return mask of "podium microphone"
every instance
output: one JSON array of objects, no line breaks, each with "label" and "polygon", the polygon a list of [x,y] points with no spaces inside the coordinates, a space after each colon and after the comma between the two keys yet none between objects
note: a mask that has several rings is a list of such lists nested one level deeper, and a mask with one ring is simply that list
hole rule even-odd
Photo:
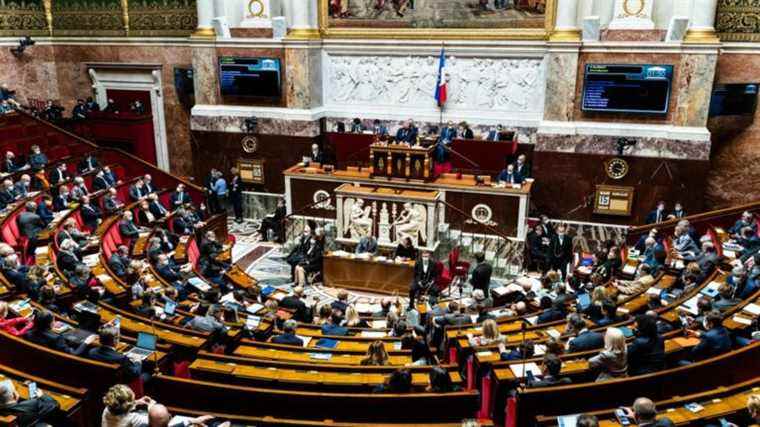
[{"label": "podium microphone", "polygon": [[526,366],[527,353],[525,344],[526,340],[526,331],[527,327],[524,318],[521,324],[521,335],[522,333],[520,348],[521,355],[522,361],[522,374],[524,379],[527,387],[527,374],[525,370]]}]

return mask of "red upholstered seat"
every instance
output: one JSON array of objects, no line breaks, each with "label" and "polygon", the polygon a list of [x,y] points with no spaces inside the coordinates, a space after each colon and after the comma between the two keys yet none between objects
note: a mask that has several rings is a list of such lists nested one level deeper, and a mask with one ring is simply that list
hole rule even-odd
[{"label": "red upholstered seat", "polygon": [[466,277],[469,271],[470,266],[469,262],[459,262],[460,250],[458,246],[453,248],[449,255],[449,269],[452,273],[452,276],[457,276]]}]

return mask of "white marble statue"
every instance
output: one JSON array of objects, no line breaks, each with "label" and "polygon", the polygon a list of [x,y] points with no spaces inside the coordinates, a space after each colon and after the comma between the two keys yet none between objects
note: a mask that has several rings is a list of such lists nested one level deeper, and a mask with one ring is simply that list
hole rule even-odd
[{"label": "white marble statue", "polygon": [[351,239],[361,239],[359,238],[370,236],[372,231],[373,220],[371,216],[372,209],[371,206],[364,207],[364,200],[360,198],[355,200],[350,198],[345,199],[344,215],[347,215],[347,219],[343,222],[347,225],[346,229],[348,230]]},{"label": "white marble statue", "polygon": [[427,221],[426,208],[424,205],[414,204],[408,202],[403,204],[403,210],[396,219],[394,223],[394,227],[396,236],[396,243],[400,242],[407,237],[411,238],[416,247],[419,244],[420,237],[426,243],[427,239],[426,231],[427,227]]}]

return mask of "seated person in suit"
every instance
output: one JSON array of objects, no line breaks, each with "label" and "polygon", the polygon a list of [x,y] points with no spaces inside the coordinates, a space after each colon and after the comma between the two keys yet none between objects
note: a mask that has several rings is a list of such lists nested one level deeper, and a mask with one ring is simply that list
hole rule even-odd
[{"label": "seated person in suit", "polygon": [[389,366],[389,356],[385,346],[382,341],[378,340],[373,342],[368,346],[367,353],[365,358],[361,360],[360,364],[363,366]]},{"label": "seated person in suit", "polygon": [[665,365],[665,355],[664,342],[657,329],[657,319],[653,316],[645,314],[636,317],[634,332],[635,336],[634,340],[629,344],[627,349],[629,370],[629,376],[640,375],[655,372],[664,369]]},{"label": "seated person in suit", "polygon": [[309,246],[303,258],[295,268],[296,285],[304,286],[308,284],[308,275],[321,272],[323,267],[323,251],[322,244],[317,239],[315,235],[310,239]]},{"label": "seated person in suit", "polygon": [[92,153],[88,153],[77,165],[77,169],[80,175],[85,173],[90,172],[101,167],[96,157]]},{"label": "seated person in suit", "polygon": [[104,173],[104,177],[107,181],[109,185],[109,187],[113,187],[117,185],[122,183],[122,181],[118,179],[118,176],[111,170],[109,166],[105,165],[102,169]]},{"label": "seated person in suit", "polygon": [[184,299],[187,295],[188,291],[184,284],[183,273],[188,273],[193,267],[189,264],[183,267],[174,264],[166,254],[161,254],[157,256],[156,271],[159,276],[174,287],[178,291],[180,299]]},{"label": "seated person in suit", "polygon": [[27,197],[29,192],[31,191],[31,177],[27,174],[23,174],[15,184],[14,183],[13,191],[16,197],[16,199],[23,198]]},{"label": "seated person in suit", "polygon": [[561,377],[561,373],[562,363],[559,357],[556,355],[548,353],[544,356],[541,367],[541,379],[531,381],[526,379],[526,386],[531,388],[540,387],[546,387],[561,384],[567,384],[571,383],[570,378],[565,377]]},{"label": "seated person in suit", "polygon": [[638,277],[634,280],[629,281],[625,280],[613,280],[613,286],[618,292],[618,301],[622,301],[631,296],[639,294],[650,288],[655,282],[655,278],[651,273],[652,267],[646,263],[642,263],[639,267],[637,273]]},{"label": "seated person in suit", "polygon": [[312,163],[316,163],[323,164],[327,161],[326,156],[323,150],[321,150],[318,144],[315,143],[311,145],[311,150],[308,157],[310,158]]},{"label": "seated person in suit", "polygon": [[35,144],[31,148],[31,152],[28,159],[29,166],[36,171],[44,169],[48,162],[46,155],[42,153],[39,146]]},{"label": "seated person in suit", "polygon": [[91,348],[87,354],[89,358],[106,363],[112,363],[119,364],[127,382],[129,382],[141,375],[142,369],[142,362],[132,360],[117,350],[119,343],[119,330],[110,325],[105,325],[98,330],[99,346]]},{"label": "seated person in suit", "polygon": [[344,315],[346,313],[349,305],[348,301],[349,293],[345,290],[339,290],[337,296],[337,300],[333,301],[330,306],[334,310],[338,311]]},{"label": "seated person in suit", "polygon": [[396,134],[396,143],[401,144],[413,145],[417,143],[416,142],[418,134],[417,130],[414,126],[412,120],[408,120],[403,122],[401,127],[398,130]]},{"label": "seated person in suit", "polygon": [[38,235],[45,227],[45,223],[36,212],[37,206],[35,202],[30,201],[25,204],[25,210],[19,214],[17,218],[16,218],[19,230],[21,234],[29,239],[29,245],[32,249],[36,247]]},{"label": "seated person in suit", "polygon": [[149,194],[146,191],[144,181],[142,177],[138,177],[135,181],[135,183],[130,186],[128,191],[131,201],[133,202],[141,200]]},{"label": "seated person in suit", "polygon": [[181,183],[177,185],[176,189],[170,196],[170,209],[175,210],[180,207],[187,204],[191,204],[192,200],[189,194],[186,190],[186,188],[184,184]]},{"label": "seated person in suit", "polygon": [[414,248],[412,239],[410,237],[406,237],[399,243],[394,251],[393,257],[394,259],[409,260],[415,260],[417,257],[417,250],[418,249]]},{"label": "seated person in suit", "polygon": [[604,344],[604,338],[602,334],[588,329],[585,321],[581,315],[576,313],[568,315],[567,327],[565,333],[575,336],[568,341],[568,351],[572,353],[576,352],[592,350],[602,348]]},{"label": "seated person in suit", "polygon": [[[539,324],[562,319],[567,316],[566,304],[562,301],[552,301],[550,297],[546,296],[540,298],[541,307],[546,309],[538,316],[537,322]],[[546,307],[547,303],[549,307]]]},{"label": "seated person in suit", "polygon": [[704,318],[704,327],[705,331],[700,331],[686,330],[689,335],[698,337],[701,342],[691,349],[690,357],[691,361],[697,361],[713,357],[730,351],[732,347],[732,342],[728,330],[722,325],[723,317],[718,310],[714,310],[707,313]]},{"label": "seated person in suit", "polygon": [[139,204],[139,208],[137,214],[137,221],[141,226],[146,227],[150,227],[154,225],[157,221],[157,217],[151,212],[150,207],[148,200],[142,200]]},{"label": "seated person in suit", "polygon": [[310,247],[311,239],[314,237],[310,226],[306,225],[303,230],[302,235],[298,239],[296,243],[286,258],[286,262],[291,266],[291,276],[295,282],[295,268],[305,259],[306,253]]},{"label": "seated person in suit", "polygon": [[78,356],[83,354],[89,345],[96,341],[97,335],[90,335],[75,347],[69,345],[62,335],[57,333],[52,330],[54,319],[53,315],[47,310],[41,310],[36,312],[34,319],[34,327],[23,336],[27,339],[39,345],[55,350]]},{"label": "seated person in suit", "polygon": [[16,199],[16,195],[14,191],[14,186],[13,181],[9,179],[4,179],[0,185],[0,207],[4,207],[9,205],[13,203]]},{"label": "seated person in suit", "polygon": [[548,269],[550,262],[550,247],[551,237],[544,234],[544,229],[540,224],[535,226],[531,232],[527,235],[528,246],[530,253],[531,266],[529,268],[534,268],[543,273]]},{"label": "seated person in suit", "polygon": [[89,196],[84,196],[81,200],[80,210],[81,214],[82,220],[85,226],[91,230],[95,230],[101,224],[102,220],[102,213],[99,207],[91,203]]},{"label": "seated person in suit", "polygon": [[474,133],[470,127],[468,123],[463,121],[459,125],[459,129],[458,134],[459,132],[459,138],[464,139],[474,139]]},{"label": "seated person in suit", "polygon": [[29,166],[20,162],[12,151],[7,151],[5,156],[5,160],[2,168],[2,172],[9,174],[15,173],[15,172],[29,168]]},{"label": "seated person in suit", "polygon": [[145,174],[143,177],[143,187],[142,191],[145,197],[146,196],[147,196],[158,191],[158,189],[153,182],[150,174]]},{"label": "seated person in suit", "polygon": [[16,390],[13,381],[6,379],[0,382],[0,414],[10,416],[14,416],[16,419],[14,424],[21,427],[49,425],[58,426],[65,426],[72,425],[66,418],[57,401],[48,395],[42,393],[27,399],[22,399]]},{"label": "seated person in suit", "polygon": [[744,211],[740,219],[729,229],[728,228],[728,232],[732,238],[737,239],[741,237],[741,230],[746,227],[750,227],[752,229],[753,233],[757,233],[757,224],[752,213],[748,211]]},{"label": "seated person in suit", "polygon": [[635,400],[632,408],[623,407],[622,409],[626,417],[634,422],[637,426],[650,427],[673,425],[672,422],[669,424],[659,423],[665,421],[662,417],[658,423],[657,416],[657,412],[655,404],[650,399],[642,397]]},{"label": "seated person in suit", "polygon": [[355,249],[355,254],[368,254],[373,255],[378,251],[377,239],[373,236],[363,236],[360,240]]},{"label": "seated person in suit", "polygon": [[124,202],[119,199],[117,191],[115,188],[112,187],[108,189],[108,193],[104,196],[103,205],[106,215],[114,215],[124,207]]},{"label": "seated person in suit", "polygon": [[133,216],[132,212],[127,210],[122,215],[122,219],[119,223],[119,231],[122,237],[126,239],[134,239],[138,238],[141,231],[140,227],[135,224],[133,220]]},{"label": "seated person in suit", "polygon": [[757,233],[752,230],[752,228],[747,226],[742,228],[740,232],[740,238],[735,239],[736,243],[742,246],[743,250],[738,254],[740,258],[745,259],[757,252],[760,247],[760,237],[757,236]]},{"label": "seated person in suit", "polygon": [[89,190],[86,186],[84,179],[80,176],[74,177],[74,183],[71,190],[71,195],[72,199],[76,201],[81,203],[81,199],[89,195]]},{"label": "seated person in suit", "polygon": [[503,128],[501,124],[490,127],[488,133],[483,133],[483,140],[497,142],[502,140],[502,136]]},{"label": "seated person in suit", "polygon": [[192,223],[188,221],[187,217],[188,215],[186,209],[183,207],[179,207],[176,212],[176,213],[172,218],[172,228],[174,233],[181,236],[188,236],[194,234],[194,229]]},{"label": "seated person in suit", "polygon": [[350,132],[353,133],[361,133],[364,131],[364,127],[361,121],[362,120],[358,118],[354,118],[351,125]]},{"label": "seated person in suit", "polygon": [[520,360],[530,358],[534,356],[535,348],[535,344],[531,339],[520,344],[517,348],[508,351],[506,346],[504,342],[499,342],[498,347],[499,348],[500,360],[505,361],[509,361]]},{"label": "seated person in suit", "polygon": [[515,172],[514,165],[509,164],[506,169],[502,170],[500,174],[496,178],[497,182],[501,184],[518,184],[522,183],[523,178]]},{"label": "seated person in suit", "polygon": [[676,256],[682,259],[686,257],[692,257],[697,256],[701,253],[700,249],[690,235],[687,229],[681,226],[676,226],[674,230],[674,242],[673,248]]},{"label": "seated person in suit", "polygon": [[54,186],[69,180],[71,176],[67,170],[67,164],[62,162],[58,164],[54,170],[50,172],[49,180],[50,184]]},{"label": "seated person in suit", "polygon": [[61,242],[59,246],[59,251],[57,257],[57,263],[59,268],[66,274],[70,274],[74,272],[77,265],[81,264],[81,259],[79,253],[79,245],[74,240],[66,239]]},{"label": "seated person in suit", "polygon": [[156,193],[150,193],[148,197],[148,202],[149,210],[157,220],[163,220],[167,216],[169,212],[167,208],[163,204]]},{"label": "seated person in suit", "polygon": [[446,126],[442,128],[440,132],[439,141],[445,144],[449,144],[455,139],[457,138],[457,130],[454,125],[453,121],[448,121]]},{"label": "seated person in suit", "polygon": [[216,305],[209,305],[205,313],[194,316],[187,325],[190,328],[197,331],[213,334],[219,337],[227,331],[227,327],[224,325],[223,314],[223,309]]},{"label": "seated person in suit", "polygon": [[129,248],[125,245],[120,245],[115,252],[114,251],[108,261],[108,266],[117,277],[124,279],[129,275],[131,260],[129,256]]},{"label": "seated person in suit", "polygon": [[726,283],[732,287],[736,297],[742,300],[749,298],[758,288],[758,284],[755,279],[750,279],[745,268],[741,265],[737,265],[732,270],[731,275],[727,278]]},{"label": "seated person in suit", "polygon": [[664,201],[659,201],[655,209],[649,213],[645,219],[645,224],[655,224],[660,223],[667,220],[668,214],[666,210],[666,206]]},{"label": "seated person in suit", "polygon": [[262,220],[259,232],[262,240],[269,240],[269,230],[271,230],[276,241],[278,241],[283,237],[280,236],[282,228],[282,222],[286,216],[286,207],[284,199],[278,197],[277,206],[273,214],[266,215]]},{"label": "seated person in suit", "polygon": [[521,177],[521,181],[525,181],[525,179],[533,177],[532,176],[531,164],[527,162],[525,154],[520,154],[514,164],[513,162],[514,168],[514,173]]},{"label": "seated person in suit", "polygon": [[35,277],[31,275],[29,267],[20,264],[17,254],[13,253],[2,259],[2,273],[10,283],[14,286],[17,291],[28,293],[31,296],[36,296],[42,286],[46,283],[44,278]]},{"label": "seated person in suit", "polygon": [[326,323],[322,325],[321,331],[322,335],[337,336],[344,336],[348,335],[348,330],[345,326],[340,326],[342,322],[341,316],[338,311],[333,310],[333,312]]},{"label": "seated person in suit", "polygon": [[307,304],[303,295],[304,291],[304,288],[300,286],[293,287],[293,293],[283,298],[280,302],[280,306],[290,310],[294,310],[294,314],[293,319],[300,322],[307,323],[311,323],[312,319],[312,311],[308,304]]},{"label": "seated person in suit", "polygon": [[476,263],[477,263],[471,274],[470,283],[474,289],[482,290],[485,296],[490,295],[490,285],[493,268],[489,263],[485,261],[485,253],[479,252],[474,255]]},{"label": "seated person in suit", "polygon": [[105,177],[105,173],[101,168],[96,174],[92,181],[93,191],[99,191],[107,189],[111,187],[110,183]]},{"label": "seated person in suit", "polygon": [[742,300],[734,296],[734,289],[728,283],[723,283],[718,290],[718,295],[711,306],[721,312],[724,312],[739,304]]},{"label": "seated person in suit", "polygon": [[58,233],[56,237],[59,247],[63,241],[69,239],[73,240],[77,243],[80,248],[84,248],[88,244],[88,240],[89,236],[78,229],[77,221],[73,218],[67,218],[63,225],[62,230]]},{"label": "seated person in suit", "polygon": [[72,200],[68,186],[65,183],[58,188],[58,194],[54,197],[53,202],[53,211],[58,212],[68,209],[73,200]]},{"label": "seated person in suit", "polygon": [[272,343],[281,344],[292,345],[302,347],[303,345],[303,340],[295,335],[295,332],[297,328],[297,323],[294,319],[290,319],[285,321],[283,325],[283,333],[272,337],[271,340]]}]

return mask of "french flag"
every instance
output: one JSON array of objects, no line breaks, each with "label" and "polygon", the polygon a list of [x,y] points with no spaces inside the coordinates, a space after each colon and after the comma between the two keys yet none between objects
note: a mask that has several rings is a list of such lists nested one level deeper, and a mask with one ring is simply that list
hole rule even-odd
[{"label": "french flag", "polygon": [[435,94],[435,98],[439,107],[443,107],[446,102],[447,98],[447,83],[445,74],[445,51],[443,46],[440,53],[438,75],[436,89]]}]

